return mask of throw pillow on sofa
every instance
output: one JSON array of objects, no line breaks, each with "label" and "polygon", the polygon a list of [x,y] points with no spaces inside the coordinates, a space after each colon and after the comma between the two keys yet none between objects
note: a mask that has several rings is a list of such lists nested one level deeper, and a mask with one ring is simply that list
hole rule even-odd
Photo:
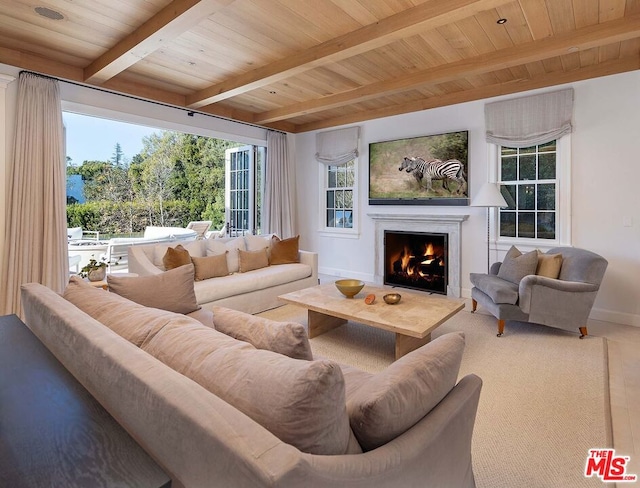
[{"label": "throw pillow on sofa", "polygon": [[201,308],[197,302],[194,289],[194,267],[192,263],[155,275],[134,277],[126,276],[108,275],[107,280],[109,291],[115,293],[144,306],[156,308],[182,314],[190,313]]},{"label": "throw pillow on sofa", "polygon": [[498,271],[497,277],[518,285],[525,276],[535,274],[538,263],[538,253],[536,249],[523,255],[515,246],[512,246],[507,253]]},{"label": "throw pillow on sofa", "polygon": [[[280,439],[304,452],[316,454],[338,454],[355,453],[360,450],[356,443],[352,443],[352,435],[346,410],[344,377],[338,365],[328,360],[316,361],[305,361],[297,360],[266,350],[255,349],[246,342],[243,346],[219,347],[220,334],[232,341],[236,340],[212,329],[193,326],[188,329],[183,327],[166,327],[145,344],[143,349],[173,369],[192,379],[250,417]],[[208,353],[207,346],[210,342],[212,347]]]},{"label": "throw pillow on sofa", "polygon": [[400,358],[381,372],[374,375],[364,382],[347,400],[347,407],[352,429],[361,446],[365,451],[374,449],[383,445],[405,432],[432,410],[447,394],[455,386],[464,349],[465,341],[463,332],[446,334]]},{"label": "throw pillow on sofa", "polygon": [[245,238],[239,237],[231,240],[223,239],[206,239],[206,255],[208,256],[224,254],[226,253],[229,273],[236,273],[239,269],[239,251],[241,250],[246,251]]},{"label": "throw pillow on sofa", "polygon": [[223,254],[204,257],[191,257],[195,270],[195,281],[201,281],[207,279],[229,275],[229,271],[227,261],[226,252]]},{"label": "throw pillow on sofa", "polygon": [[272,239],[269,263],[272,265],[294,263],[299,263],[299,236],[294,237],[282,240],[276,236],[273,236]]},{"label": "throw pillow on sofa", "polygon": [[258,349],[266,349],[296,359],[313,360],[312,352],[305,327],[301,324],[292,322],[280,322],[258,317],[235,310],[214,306],[212,308],[215,318],[215,329],[239,340],[248,342]]},{"label": "throw pillow on sofa", "polygon": [[269,261],[266,248],[255,251],[245,251],[239,250],[239,272],[243,273],[254,270],[264,268],[269,266]]},{"label": "throw pillow on sofa", "polygon": [[168,247],[163,258],[163,264],[166,270],[174,269],[184,265],[191,264],[191,257],[188,251],[182,245],[178,245],[174,248]]},{"label": "throw pillow on sofa", "polygon": [[535,274],[541,276],[557,279],[560,273],[563,260],[562,254],[546,254],[538,251],[538,262]]}]

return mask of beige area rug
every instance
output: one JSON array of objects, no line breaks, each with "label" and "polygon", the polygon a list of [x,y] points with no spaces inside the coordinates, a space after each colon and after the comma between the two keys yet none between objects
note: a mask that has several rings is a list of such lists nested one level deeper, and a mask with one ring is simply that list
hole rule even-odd
[{"label": "beige area rug", "polygon": [[[607,352],[606,340],[592,336],[580,341],[578,335],[547,327],[521,323],[507,323],[504,336],[496,338],[497,326],[493,316],[462,311],[432,333],[433,338],[448,332],[465,331],[466,345],[459,377],[473,372],[484,380],[475,427],[472,450],[477,488],[552,487],[579,487],[604,486],[597,477],[587,479],[583,476],[588,450],[593,447],[611,447],[611,422],[609,410]],[[313,353],[372,372],[380,371],[394,360],[393,334],[350,322],[310,341]],[[291,304],[258,315],[277,320],[307,323],[306,310]]]}]

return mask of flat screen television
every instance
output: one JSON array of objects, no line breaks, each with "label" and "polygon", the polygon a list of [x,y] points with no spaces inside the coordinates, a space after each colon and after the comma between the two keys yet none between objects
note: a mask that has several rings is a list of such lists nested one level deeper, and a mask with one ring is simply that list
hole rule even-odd
[{"label": "flat screen television", "polygon": [[468,188],[468,130],[448,133],[371,143],[369,145],[369,205],[447,205],[460,206],[469,205]]}]

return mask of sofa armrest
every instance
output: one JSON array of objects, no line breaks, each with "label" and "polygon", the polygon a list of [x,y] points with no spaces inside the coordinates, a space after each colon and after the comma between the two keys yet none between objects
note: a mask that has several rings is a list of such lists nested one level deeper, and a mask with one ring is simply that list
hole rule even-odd
[{"label": "sofa armrest", "polygon": [[537,287],[541,291],[544,289],[551,291],[556,299],[551,303],[547,303],[547,307],[554,308],[554,303],[558,303],[563,308],[570,308],[572,303],[577,297],[580,304],[584,301],[580,296],[584,294],[594,293],[598,291],[599,285],[588,283],[571,281],[567,281],[535,275],[528,275],[523,278],[519,285],[519,305],[522,311],[528,314],[532,313],[532,300]]},{"label": "sofa armrest", "polygon": [[142,247],[144,246],[132,246],[128,248],[128,270],[130,273],[134,273],[140,276],[145,276],[161,274],[163,271],[154,265]]},{"label": "sofa armrest", "polygon": [[318,253],[314,252],[299,250],[299,257],[300,263],[309,265],[312,269],[312,275],[317,281],[318,275]]}]

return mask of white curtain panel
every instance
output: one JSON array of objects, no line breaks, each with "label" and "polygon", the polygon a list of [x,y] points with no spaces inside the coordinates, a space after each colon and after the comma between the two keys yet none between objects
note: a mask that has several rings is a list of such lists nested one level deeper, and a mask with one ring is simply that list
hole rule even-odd
[{"label": "white curtain panel", "polygon": [[9,162],[7,203],[8,215],[5,232],[5,241],[2,283],[3,287],[0,297],[1,315],[14,313],[22,317],[20,297],[20,285],[30,282],[38,282],[58,292],[63,291],[68,275],[68,265],[66,223],[66,177],[61,104],[58,81],[22,71],[19,77],[17,112],[13,157]]},{"label": "white curtain panel", "polygon": [[351,127],[347,128],[318,133],[316,137],[317,147],[316,159],[321,163],[328,165],[337,166],[345,164],[354,159],[358,156],[358,149],[359,127]]},{"label": "white curtain panel", "polygon": [[486,140],[491,143],[508,147],[527,147],[552,141],[572,131],[573,88],[525,97],[490,103],[485,105]]},{"label": "white curtain panel", "polygon": [[265,196],[263,217],[264,219],[263,228],[266,232],[276,234],[283,239],[295,236],[295,197],[294,188],[295,174],[293,164],[289,156],[288,135],[280,132],[267,131],[267,152],[265,173]]}]

